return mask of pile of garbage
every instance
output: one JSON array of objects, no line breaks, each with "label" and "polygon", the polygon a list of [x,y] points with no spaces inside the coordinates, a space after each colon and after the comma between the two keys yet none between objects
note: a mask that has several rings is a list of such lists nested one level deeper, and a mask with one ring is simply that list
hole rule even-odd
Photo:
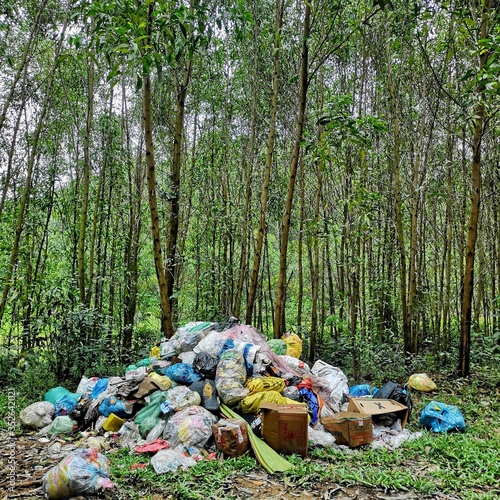
[{"label": "pile of garbage", "polygon": [[[378,389],[366,384],[350,387],[343,371],[319,359],[311,368],[301,360],[302,342],[298,335],[290,333],[279,339],[267,340],[253,327],[235,320],[226,325],[207,322],[194,322],[179,328],[175,335],[152,349],[149,357],[129,366],[122,377],[82,377],[75,394],[60,386],[49,390],[41,401],[28,406],[20,414],[21,423],[44,437],[85,430],[108,434],[117,448],[128,447],[132,453],[152,455],[151,464],[158,474],[192,466],[199,460],[215,458],[218,451],[226,457],[240,456],[251,447],[260,463],[270,472],[287,470],[292,465],[278,453],[299,453],[305,457],[310,446],[345,448],[368,444],[374,447],[396,448],[404,441],[418,438],[421,433],[412,433],[404,428],[411,415],[412,401],[407,388],[391,382]],[[88,447],[76,450],[44,476],[44,492],[47,498],[64,498],[68,494],[94,493],[113,486],[109,478],[109,465],[106,458],[88,442]],[[430,428],[443,426],[443,412],[453,416],[452,428],[465,429],[462,415],[433,401],[433,407],[425,412],[425,425]],[[426,392],[436,390],[435,384],[423,373],[410,377],[409,386]],[[79,471],[86,476],[79,482]]]}]

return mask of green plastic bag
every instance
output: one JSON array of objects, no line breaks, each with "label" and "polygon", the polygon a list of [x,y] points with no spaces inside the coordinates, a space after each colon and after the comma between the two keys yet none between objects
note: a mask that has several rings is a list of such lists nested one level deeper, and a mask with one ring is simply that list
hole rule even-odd
[{"label": "green plastic bag", "polygon": [[161,405],[168,397],[167,392],[165,391],[156,391],[150,395],[150,402],[136,414],[134,421],[139,428],[141,434],[144,438],[148,434],[159,421],[162,414]]},{"label": "green plastic bag", "polygon": [[285,355],[287,351],[287,347],[286,343],[282,340],[280,339],[271,339],[267,341],[267,343],[273,352],[278,355]]},{"label": "green plastic bag", "polygon": [[72,393],[66,389],[60,386],[58,386],[49,390],[44,396],[44,400],[50,402],[55,406],[57,401],[63,397],[67,396],[72,399],[76,403],[79,399],[81,394]]}]

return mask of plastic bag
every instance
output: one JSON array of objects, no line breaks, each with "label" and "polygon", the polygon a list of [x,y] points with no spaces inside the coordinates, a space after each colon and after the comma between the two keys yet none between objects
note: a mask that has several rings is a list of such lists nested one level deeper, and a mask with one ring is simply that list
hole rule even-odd
[{"label": "plastic bag", "polygon": [[459,409],[455,406],[433,401],[431,401],[422,411],[420,418],[421,425],[435,432],[445,432],[454,430],[463,431],[465,430],[466,426],[464,418]]},{"label": "plastic bag", "polygon": [[77,421],[73,420],[68,416],[58,416],[50,423],[39,431],[37,435],[55,434],[53,435],[61,434],[70,433],[77,428]]},{"label": "plastic bag", "polygon": [[34,403],[25,408],[20,412],[19,417],[21,424],[25,427],[33,429],[39,429],[51,424],[55,412],[55,408],[53,404],[47,401],[43,401]]},{"label": "plastic bag", "polygon": [[287,351],[287,345],[283,340],[279,339],[271,339],[267,341],[267,343],[273,352],[278,355],[286,355]]},{"label": "plastic bag", "polygon": [[135,415],[134,422],[138,427],[142,436],[146,436],[158,422],[162,413],[161,409],[161,405],[168,397],[168,392],[162,391],[157,391],[150,395],[150,402]]},{"label": "plastic bag", "polygon": [[194,369],[191,365],[184,363],[178,363],[171,366],[166,369],[165,374],[167,377],[176,382],[190,384],[196,381],[201,379],[201,377]]},{"label": "plastic bag", "polygon": [[98,396],[106,390],[108,386],[109,380],[108,378],[102,378],[97,381],[91,393],[90,394],[90,398],[94,399],[98,398]]},{"label": "plastic bag", "polygon": [[102,401],[98,409],[99,414],[108,417],[112,413],[119,417],[130,417],[132,413],[132,404],[128,402],[121,400],[114,396],[110,396]]},{"label": "plastic bag", "polygon": [[400,403],[404,405],[408,408],[408,421],[410,421],[413,404],[412,400],[407,390],[402,386],[390,381],[385,384],[377,391],[373,395],[374,398],[379,399],[391,399]]},{"label": "plastic bag", "polygon": [[66,395],[57,400],[55,407],[55,417],[60,416],[69,415],[78,403],[71,397]]},{"label": "plastic bag", "polygon": [[98,377],[86,378],[88,377],[83,376],[80,381],[80,382],[76,391],[77,394],[81,394],[88,397],[91,393],[92,391],[99,379]]},{"label": "plastic bag", "polygon": [[151,458],[151,464],[157,474],[162,474],[168,472],[173,472],[180,468],[186,469],[192,466],[196,465],[196,461],[191,457],[185,453],[180,449],[162,449]]},{"label": "plastic bag", "polygon": [[161,435],[162,437],[167,422],[164,420],[160,419],[157,424],[153,427],[146,437],[146,443],[150,443],[156,441]]},{"label": "plastic bag", "polygon": [[308,439],[309,445],[321,447],[333,447],[335,444],[335,437],[330,433],[326,431],[309,427],[308,432]]},{"label": "plastic bag", "polygon": [[167,376],[163,375],[161,375],[155,372],[151,372],[148,376],[160,384],[167,390],[171,388],[171,381]]},{"label": "plastic bag", "polygon": [[198,406],[201,402],[201,396],[196,392],[191,390],[185,386],[179,386],[169,390],[167,399],[160,405],[161,411],[165,414],[175,411],[180,411],[190,406]]},{"label": "plastic bag", "polygon": [[301,402],[302,401],[302,397],[298,388],[299,387],[293,386],[289,386],[285,388],[281,391],[281,395],[287,398],[292,400]]},{"label": "plastic bag", "polygon": [[197,353],[192,363],[194,368],[202,377],[213,380],[215,379],[217,366],[218,362],[218,358],[213,356],[210,354],[202,351],[202,352]]},{"label": "plastic bag", "polygon": [[172,357],[181,353],[189,351],[192,351],[205,336],[206,332],[211,328],[212,323],[206,322],[200,322],[198,323],[192,323],[180,328],[169,340],[160,344],[161,353],[161,357],[166,358]]},{"label": "plastic bag", "polygon": [[44,401],[47,401],[51,403],[55,406],[58,400],[65,396],[69,397],[76,403],[80,397],[80,394],[72,393],[66,389],[62,387],[58,386],[49,390],[44,396]]},{"label": "plastic bag", "polygon": [[180,360],[184,363],[191,365],[193,365],[194,360],[196,356],[196,352],[195,354],[194,351],[188,351],[184,352],[181,352],[178,356]]},{"label": "plastic bag", "polygon": [[78,449],[72,452],[57,465],[51,469],[44,475],[42,489],[47,499],[54,500],[60,500],[69,499],[75,496],[82,495],[94,495],[99,493],[103,490],[112,488],[114,485],[109,478],[109,463],[108,459],[94,448]]},{"label": "plastic bag", "polygon": [[287,333],[281,338],[285,343],[287,347],[286,355],[291,356],[296,358],[300,358],[302,351],[302,341],[300,337],[296,334],[292,333]]},{"label": "plastic bag", "polygon": [[192,391],[196,391],[200,395],[201,399],[201,404],[204,408],[213,413],[218,413],[220,409],[220,405],[218,399],[217,391],[214,380],[202,380],[193,383],[189,387]]},{"label": "plastic bag", "polygon": [[277,391],[266,391],[253,394],[245,397],[241,402],[241,408],[243,413],[251,413],[255,414],[259,412],[261,403],[266,402],[280,404],[291,404],[296,405],[302,403],[297,403],[295,400],[289,399],[283,396]]},{"label": "plastic bag", "polygon": [[360,397],[368,395],[373,395],[378,389],[368,384],[359,384],[361,385],[356,385],[349,388],[349,394],[354,397]]},{"label": "plastic bag", "polygon": [[310,367],[303,361],[299,359],[292,356],[282,355],[278,358],[283,361],[286,365],[299,373],[304,374],[309,374],[311,371]]},{"label": "plastic bag", "polygon": [[227,405],[231,407],[248,395],[249,391],[244,385],[247,378],[247,371],[242,353],[234,348],[226,351],[222,354],[217,367],[215,383],[220,399]]},{"label": "plastic bag", "polygon": [[319,359],[313,366],[311,370],[312,374],[321,379],[321,382],[327,387],[327,391],[318,388],[319,395],[323,397],[326,403],[333,411],[338,412],[340,409],[342,403],[343,395],[349,393],[349,388],[347,382],[347,378],[340,368],[334,367]]},{"label": "plastic bag", "polygon": [[217,418],[207,410],[200,406],[193,406],[179,412],[173,414],[167,422],[163,436],[163,438],[171,444],[173,448],[181,444],[186,447],[193,447],[202,448],[212,435],[212,425],[217,422]]},{"label": "plastic bag", "polygon": [[426,392],[432,392],[437,390],[437,386],[428,375],[423,373],[424,374],[415,374],[411,375],[408,381],[408,385],[412,388],[419,391]]},{"label": "plastic bag", "polygon": [[227,341],[229,337],[229,333],[227,330],[221,332],[213,331],[207,334],[193,349],[195,353],[204,352],[214,357],[218,358],[226,341]]},{"label": "plastic bag", "polygon": [[121,447],[127,447],[132,450],[136,444],[141,438],[140,432],[138,427],[134,422],[128,421],[123,424],[118,433],[117,444]]},{"label": "plastic bag", "polygon": [[285,382],[283,379],[276,377],[253,377],[246,381],[246,386],[250,391],[249,396],[258,392],[269,391],[274,391],[281,392],[285,387]]}]

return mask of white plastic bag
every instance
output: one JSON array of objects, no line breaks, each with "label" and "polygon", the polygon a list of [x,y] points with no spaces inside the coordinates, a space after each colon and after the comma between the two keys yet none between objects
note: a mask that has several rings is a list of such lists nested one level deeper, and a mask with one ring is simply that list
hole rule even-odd
[{"label": "white plastic bag", "polygon": [[313,366],[311,370],[312,374],[321,379],[322,384],[328,389],[318,388],[318,392],[323,398],[328,406],[335,412],[339,412],[342,403],[343,395],[349,393],[347,378],[340,368],[334,367],[319,359]]},{"label": "white plastic bag", "polygon": [[22,426],[33,429],[40,429],[52,423],[55,411],[55,406],[51,403],[47,401],[37,402],[30,405],[20,412],[19,416]]},{"label": "white plastic bag", "polygon": [[157,474],[162,474],[170,471],[173,472],[180,468],[186,469],[196,464],[196,461],[191,457],[184,454],[181,447],[174,449],[163,449],[157,452],[151,459],[151,464]]}]

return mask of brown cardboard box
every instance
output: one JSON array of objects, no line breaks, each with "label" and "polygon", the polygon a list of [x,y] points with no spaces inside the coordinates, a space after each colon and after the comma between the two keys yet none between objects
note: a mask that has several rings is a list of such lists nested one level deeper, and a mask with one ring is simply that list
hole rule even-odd
[{"label": "brown cardboard box", "polygon": [[401,421],[402,428],[405,428],[408,417],[408,408],[400,403],[393,400],[387,399],[361,398],[350,398],[348,407],[348,411],[352,411],[367,414],[372,416],[372,422],[377,425],[377,417],[385,414],[394,413]]},{"label": "brown cardboard box", "polygon": [[237,457],[242,455],[247,451],[249,443],[248,440],[247,425],[245,421],[241,419],[231,419],[221,420],[216,424],[212,425],[212,430],[216,445],[219,450],[223,451],[224,455],[232,457]]},{"label": "brown cardboard box", "polygon": [[269,446],[279,453],[290,454],[296,453],[306,457],[308,444],[308,410],[304,406],[298,405],[282,405],[274,403],[263,402],[260,407],[262,414],[262,436]]},{"label": "brown cardboard box", "polygon": [[337,444],[342,445],[347,445],[351,447],[356,447],[364,444],[368,444],[373,441],[372,424],[371,416],[369,415],[351,411],[343,411],[334,415],[321,418],[321,422],[325,429],[333,435]]}]

